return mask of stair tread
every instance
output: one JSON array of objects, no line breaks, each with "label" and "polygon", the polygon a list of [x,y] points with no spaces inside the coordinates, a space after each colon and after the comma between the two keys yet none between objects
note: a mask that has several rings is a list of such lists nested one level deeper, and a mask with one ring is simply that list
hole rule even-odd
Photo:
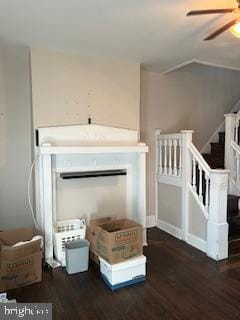
[{"label": "stair tread", "polygon": [[240,197],[237,196],[232,194],[228,194],[227,203],[227,218],[229,223],[233,223],[235,218],[235,220],[236,220],[240,212],[239,207],[239,199]]},{"label": "stair tread", "polygon": [[230,253],[229,258],[239,258],[240,257],[240,253]]},{"label": "stair tread", "polygon": [[221,273],[222,272],[223,272],[240,267],[240,258],[239,260],[240,253],[238,254],[234,254],[230,256],[226,259],[224,260],[218,261],[218,267]]},{"label": "stair tread", "polygon": [[229,251],[229,256],[231,257],[236,256],[240,254],[240,235],[238,234],[231,234],[233,235],[229,235],[228,245]]},{"label": "stair tread", "polygon": [[240,234],[238,235],[233,235],[229,236],[229,242],[228,240],[229,244],[234,243],[240,241]]},{"label": "stair tread", "polygon": [[215,169],[224,169],[224,157],[216,154],[206,153],[205,153],[201,155],[203,156],[203,157],[206,161],[210,167],[210,168]]},{"label": "stair tread", "polygon": [[220,145],[222,148],[222,144],[219,142],[212,142],[209,144],[214,145]]},{"label": "stair tread", "polygon": [[225,131],[220,131],[222,132],[218,132],[219,142],[220,143],[224,146],[225,146]]},{"label": "stair tread", "polygon": [[239,239],[239,244],[240,242],[240,226],[239,224],[235,224],[231,223],[229,225],[229,239]]},{"label": "stair tread", "polygon": [[236,220],[240,219],[240,211],[232,211],[231,214],[231,216],[228,216],[227,221],[228,219],[228,222],[234,223],[234,220]]},{"label": "stair tread", "polygon": [[202,156],[206,159],[210,160],[211,161],[221,161],[221,163],[223,159],[224,161],[224,157],[222,155],[216,154],[202,154]]},{"label": "stair tread", "polygon": [[210,168],[213,169],[217,169],[221,170],[225,168],[222,166],[217,166],[211,165]]},{"label": "stair tread", "polygon": [[239,200],[240,196],[237,196],[232,194],[228,194],[228,199],[236,198],[234,199],[238,198]]}]

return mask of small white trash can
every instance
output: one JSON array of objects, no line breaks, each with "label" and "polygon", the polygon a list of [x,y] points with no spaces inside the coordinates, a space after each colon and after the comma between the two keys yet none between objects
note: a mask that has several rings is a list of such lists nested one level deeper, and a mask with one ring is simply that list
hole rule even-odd
[{"label": "small white trash can", "polygon": [[79,239],[81,240],[76,240],[65,244],[66,256],[66,270],[68,274],[72,274],[86,271],[88,270],[89,260],[89,246],[90,244],[88,240],[84,239]]}]

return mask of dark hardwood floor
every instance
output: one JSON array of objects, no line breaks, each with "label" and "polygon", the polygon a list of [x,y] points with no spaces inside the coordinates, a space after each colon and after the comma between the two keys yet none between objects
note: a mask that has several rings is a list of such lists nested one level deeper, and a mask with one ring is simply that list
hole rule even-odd
[{"label": "dark hardwood floor", "polygon": [[147,282],[112,292],[105,286],[99,275],[98,269],[95,265],[91,265],[89,271],[81,274],[69,276],[60,267],[52,272],[48,270],[44,272],[42,282],[14,290],[9,293],[11,298],[16,298],[18,302],[53,302],[53,319],[70,320],[106,319],[113,320],[117,319],[136,320],[145,319],[168,320],[172,319],[193,320],[201,319],[206,320],[240,320],[240,259],[229,265],[225,262],[217,263],[207,257],[199,251],[155,228],[148,230],[148,238],[149,246],[144,249],[148,260],[147,265]]}]

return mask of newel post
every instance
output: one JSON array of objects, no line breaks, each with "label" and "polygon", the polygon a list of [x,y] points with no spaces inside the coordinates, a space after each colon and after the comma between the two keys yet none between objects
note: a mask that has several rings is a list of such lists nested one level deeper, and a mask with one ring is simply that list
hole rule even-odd
[{"label": "newel post", "polygon": [[188,231],[189,209],[189,191],[188,184],[191,184],[192,168],[192,161],[190,153],[188,147],[189,145],[192,141],[192,135],[194,131],[190,130],[182,130],[181,132],[182,144],[181,150],[182,178],[182,239],[187,242]]},{"label": "newel post", "polygon": [[235,129],[236,119],[236,115],[234,114],[226,114],[225,117],[225,168],[229,170],[230,170],[230,176],[233,176],[233,152],[231,146],[231,141],[234,140]]},{"label": "newel post", "polygon": [[161,155],[161,151],[159,149],[160,147],[159,142],[159,138],[161,134],[161,129],[156,129],[154,130],[155,138],[155,173],[154,171],[155,177],[155,218],[156,226],[158,223],[158,216],[159,212],[158,197],[159,197],[158,192],[158,175],[161,169],[160,167],[161,161],[163,159],[160,159]]},{"label": "newel post", "polygon": [[207,223],[207,255],[215,260],[219,260],[224,259],[228,257],[228,234],[227,211],[227,203],[228,183],[228,179],[229,171],[225,170],[215,170],[210,173],[210,198],[209,215]]}]

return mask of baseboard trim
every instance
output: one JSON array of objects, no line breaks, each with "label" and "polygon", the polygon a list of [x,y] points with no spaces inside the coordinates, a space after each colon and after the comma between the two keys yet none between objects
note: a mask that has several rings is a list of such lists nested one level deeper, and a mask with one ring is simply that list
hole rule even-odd
[{"label": "baseboard trim", "polygon": [[189,234],[188,232],[187,239],[187,243],[198,249],[203,252],[206,253],[206,241],[192,234]]},{"label": "baseboard trim", "polygon": [[150,215],[152,216],[147,216],[146,219],[146,226],[147,228],[151,228],[156,226],[156,219],[155,215]]},{"label": "baseboard trim", "polygon": [[[162,220],[158,219],[157,227],[164,231],[181,240],[182,240],[182,233],[181,229],[166,222]],[[186,242],[190,245],[196,248],[205,253],[206,253],[206,241],[192,234],[188,233]]]},{"label": "baseboard trim", "polygon": [[182,182],[181,177],[169,176],[162,174],[158,174],[157,178],[159,183],[171,185],[178,187],[182,187]]},{"label": "baseboard trim", "polygon": [[177,228],[177,227],[170,224],[162,220],[158,219],[157,226],[157,227],[166,232],[179,239],[182,239],[182,232],[180,228]]}]

